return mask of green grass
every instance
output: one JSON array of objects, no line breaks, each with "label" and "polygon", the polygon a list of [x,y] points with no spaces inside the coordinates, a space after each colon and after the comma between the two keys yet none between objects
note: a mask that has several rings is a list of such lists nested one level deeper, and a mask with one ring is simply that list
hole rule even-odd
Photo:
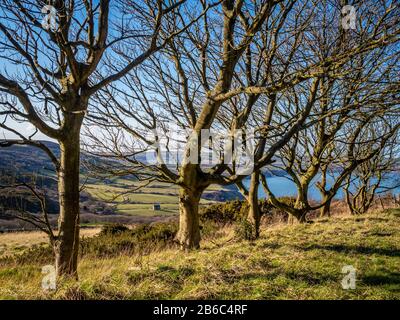
[{"label": "green grass", "polygon": [[[104,299],[400,299],[400,210],[388,210],[384,212],[376,212],[357,217],[350,216],[334,217],[330,219],[319,219],[313,224],[291,226],[278,225],[263,229],[261,239],[254,242],[239,242],[234,240],[232,228],[227,228],[218,232],[213,238],[203,241],[201,250],[187,253],[174,249],[163,250],[144,255],[129,256],[123,255],[112,258],[102,259],[86,257],[81,260],[79,268],[80,280],[76,282],[61,282],[56,292],[46,293],[41,290],[41,265],[31,262],[21,265],[14,265],[10,262],[0,266],[0,299],[76,299],[81,298]],[[344,265],[353,265],[356,269],[356,290],[344,290],[341,286],[342,275],[341,270]]]},{"label": "green grass", "polygon": [[149,204],[118,204],[117,208],[117,212],[123,214],[135,215],[142,216],[168,215],[173,215],[177,214],[178,210],[178,204],[168,204],[162,203],[161,206],[161,210],[157,211],[153,211],[153,206]]},{"label": "green grass", "polygon": [[[116,213],[120,214],[144,216],[167,215],[172,215],[178,213],[178,196],[174,189],[167,188],[167,185],[157,185],[151,188],[145,187],[134,193],[124,194],[130,186],[135,186],[132,182],[129,186],[126,181],[119,181],[122,186],[108,185],[99,185],[91,184],[87,185],[86,190],[88,192],[94,197],[100,200],[113,203],[116,207]],[[153,211],[153,203],[161,203],[161,211]]]}]

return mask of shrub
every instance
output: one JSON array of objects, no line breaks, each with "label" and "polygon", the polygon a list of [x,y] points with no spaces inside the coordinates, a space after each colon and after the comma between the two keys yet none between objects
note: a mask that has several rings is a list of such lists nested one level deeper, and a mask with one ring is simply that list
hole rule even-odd
[{"label": "shrub", "polygon": [[1,258],[0,261],[0,265],[16,264],[18,265],[29,264],[33,262],[44,265],[46,264],[53,263],[54,259],[54,253],[52,247],[48,245],[37,244],[25,249],[21,252],[14,253],[13,255],[9,255]]},{"label": "shrub", "polygon": [[175,245],[174,238],[178,228],[177,223],[159,223],[139,225],[132,230],[124,226],[114,226],[110,225],[103,229],[99,235],[91,238],[83,239],[80,244],[80,251],[82,256],[90,255],[102,257],[110,257],[123,254],[130,255],[137,253],[146,253]]},{"label": "shrub", "polygon": [[134,236],[143,241],[158,241],[156,242],[165,241],[172,241],[174,238],[178,230],[178,223],[156,223],[151,225],[143,225],[136,228],[133,231]]},{"label": "shrub", "polygon": [[[269,200],[264,201],[269,205],[270,209],[270,214],[264,217],[264,223],[268,224],[277,223],[281,223],[281,222],[285,223],[288,221],[288,217],[289,217],[288,213],[272,205]],[[291,207],[295,206],[296,199],[295,197],[285,196],[283,197],[278,197],[277,199],[281,202]]]},{"label": "shrub", "polygon": [[119,234],[125,232],[129,230],[129,228],[122,224],[114,223],[112,224],[108,224],[103,226],[101,230],[100,235],[114,235]]},{"label": "shrub", "polygon": [[222,223],[225,224],[234,222],[240,219],[247,210],[248,207],[245,201],[234,200],[229,202],[214,204],[200,209],[200,220],[203,222],[210,221],[218,223]]},{"label": "shrub", "polygon": [[255,237],[253,225],[246,219],[241,219],[235,226],[235,237],[239,240],[255,240],[256,237]]}]

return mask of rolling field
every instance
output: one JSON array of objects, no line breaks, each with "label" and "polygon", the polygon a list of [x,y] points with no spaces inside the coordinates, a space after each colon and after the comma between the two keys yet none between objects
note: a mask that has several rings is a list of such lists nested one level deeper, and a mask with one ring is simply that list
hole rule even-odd
[{"label": "rolling field", "polygon": [[[89,194],[95,198],[115,205],[116,213],[119,214],[145,216],[166,216],[178,214],[178,187],[170,184],[155,182],[130,193],[126,193],[129,189],[133,190],[138,187],[138,184],[127,180],[118,179],[107,185],[91,184],[87,184],[85,189]],[[222,189],[218,186],[210,186],[206,192],[216,192]],[[214,203],[216,201],[201,199],[200,204],[203,205]],[[154,211],[152,205],[159,202],[161,210]]]}]

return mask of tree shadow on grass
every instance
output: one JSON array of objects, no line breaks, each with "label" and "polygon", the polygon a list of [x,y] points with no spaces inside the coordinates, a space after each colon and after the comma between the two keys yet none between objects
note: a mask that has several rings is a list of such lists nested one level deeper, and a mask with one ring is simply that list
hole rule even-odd
[{"label": "tree shadow on grass", "polygon": [[305,251],[312,250],[324,250],[335,251],[341,253],[353,253],[370,255],[374,254],[392,257],[400,257],[400,250],[396,249],[377,248],[373,247],[364,246],[344,245],[343,244],[337,245],[324,245],[315,244],[305,247],[301,247],[297,248]]},{"label": "tree shadow on grass", "polygon": [[304,282],[310,285],[318,285],[329,282],[335,282],[339,279],[336,275],[320,273],[321,272],[308,272],[290,271],[285,273],[284,272],[285,277],[290,278],[288,279]]},{"label": "tree shadow on grass", "polygon": [[361,280],[361,283],[368,286],[380,288],[385,290],[391,292],[397,296],[400,292],[400,273],[394,272],[386,272],[388,273],[368,274],[363,276]]},{"label": "tree shadow on grass", "polygon": [[367,221],[380,222],[385,222],[389,221],[389,219],[385,217],[356,217],[355,220],[357,222],[363,222],[367,220]]},{"label": "tree shadow on grass", "polygon": [[[322,286],[336,283],[339,285],[342,278],[342,274],[333,274],[317,272],[297,271],[289,271],[278,270],[270,273],[264,274],[254,272],[252,273],[247,273],[240,275],[231,275],[228,282],[235,282],[239,280],[243,281],[243,280],[247,281],[256,280],[268,282],[274,281],[279,276],[283,277],[290,281],[294,281],[297,283],[304,283],[311,287],[314,286]],[[361,279],[361,284],[372,287],[382,287],[391,292],[400,292],[400,273],[392,273],[389,272],[385,273],[364,275]],[[291,286],[293,282],[287,282],[287,286]],[[279,288],[275,288],[279,291]]]},{"label": "tree shadow on grass", "polygon": [[374,274],[366,275],[362,277],[362,281],[364,284],[371,285],[398,285],[400,290],[400,273],[394,272],[390,273],[382,274]]},{"label": "tree shadow on grass", "polygon": [[326,273],[301,271],[290,271],[277,270],[266,274],[254,272],[246,273],[239,275],[229,275],[225,281],[228,280],[228,282],[235,282],[239,280],[259,280],[272,281],[281,275],[289,280],[294,280],[297,282],[301,282],[306,283],[311,286],[312,285],[319,285],[325,283],[338,281],[338,276],[336,275]]}]

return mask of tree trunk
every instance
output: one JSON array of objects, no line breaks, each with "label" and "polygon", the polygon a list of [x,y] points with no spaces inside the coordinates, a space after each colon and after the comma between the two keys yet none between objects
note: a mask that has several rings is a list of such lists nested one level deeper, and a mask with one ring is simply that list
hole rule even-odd
[{"label": "tree trunk", "polygon": [[287,220],[288,225],[293,225],[295,222],[295,218],[293,214],[289,213],[288,214],[288,222]]},{"label": "tree trunk", "polygon": [[79,214],[80,184],[79,179],[80,157],[80,129],[71,129],[67,138],[60,142],[60,149],[61,153],[60,158],[60,171],[58,177],[58,187],[60,207],[60,211],[58,223],[58,235],[54,245],[55,256],[56,260],[56,271],[58,276],[71,276],[77,278],[77,269],[79,242]]},{"label": "tree trunk", "polygon": [[304,183],[297,187],[298,191],[298,193],[296,201],[294,207],[295,211],[294,215],[298,223],[305,223],[306,221],[306,215],[308,211],[308,201],[307,203],[308,195],[308,184]]},{"label": "tree trunk", "polygon": [[200,236],[199,215],[198,211],[200,198],[202,193],[200,190],[190,190],[186,188],[181,188],[179,194],[179,209],[180,213],[179,228],[176,238],[180,245],[182,250],[200,249]]},{"label": "tree trunk", "polygon": [[330,217],[331,213],[330,215],[331,200],[333,199],[327,200],[328,197],[324,195],[322,200],[323,201],[321,202],[325,204],[320,208],[320,217]]},{"label": "tree trunk", "polygon": [[307,211],[304,211],[300,213],[297,217],[297,219],[299,223],[303,223],[307,222],[306,217]]},{"label": "tree trunk", "polygon": [[308,211],[306,210],[297,209],[295,213],[295,214],[290,213],[288,217],[288,224],[291,225],[295,225],[308,222],[307,221],[306,218]]},{"label": "tree trunk", "polygon": [[249,210],[247,220],[251,224],[252,228],[251,237],[252,239],[256,239],[259,237],[259,233],[261,216],[258,200],[259,175],[258,170],[251,175],[251,179],[250,184],[248,196]]}]

